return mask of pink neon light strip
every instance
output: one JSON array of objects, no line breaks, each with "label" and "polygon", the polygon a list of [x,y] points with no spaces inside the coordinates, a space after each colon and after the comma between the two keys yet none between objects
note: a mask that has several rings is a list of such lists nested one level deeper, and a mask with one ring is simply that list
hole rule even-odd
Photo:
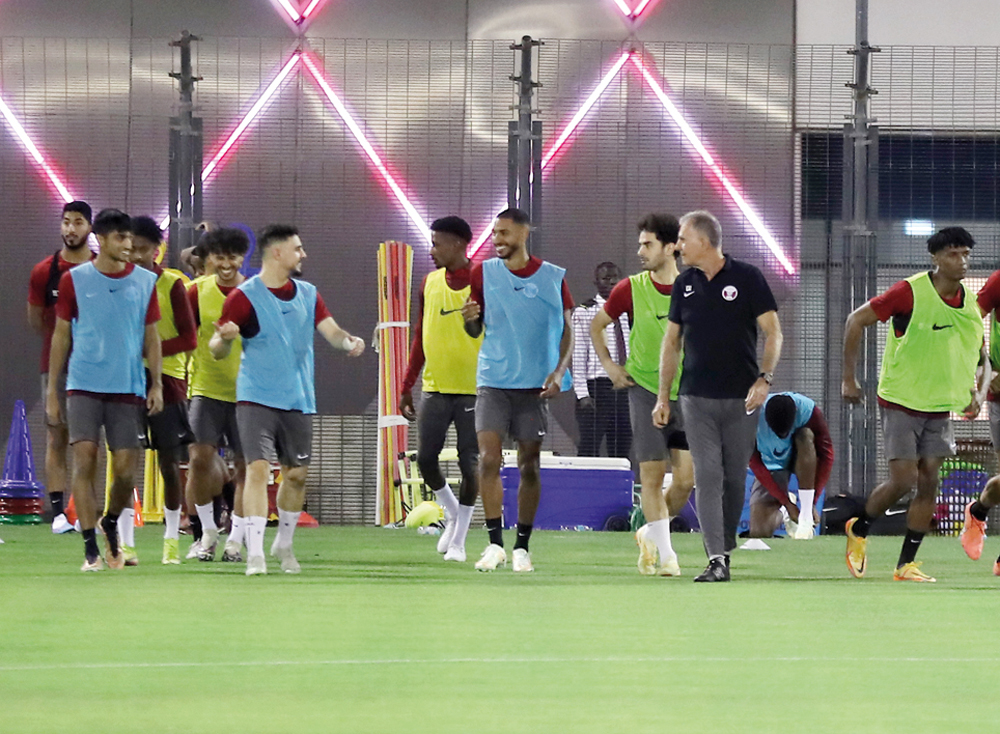
[{"label": "pink neon light strip", "polygon": [[[225,157],[254,120],[264,108],[269,100],[278,90],[299,61],[301,57],[300,52],[296,51],[281,69],[276,77],[265,89],[260,96],[234,130],[229,136],[212,159],[204,168],[201,175],[202,182],[206,181],[222,164]],[[169,225],[171,214],[169,213],[160,221],[160,229],[166,229]]]},{"label": "pink neon light strip", "polygon": [[303,62],[336,111],[402,206],[415,226],[427,240],[432,240],[429,226],[410,201],[405,193],[383,162],[341,100],[334,92],[312,59],[307,55],[302,55]]},{"label": "pink neon light strip", "polygon": [[544,170],[596,103],[630,57],[630,53],[624,52],[619,58],[572,118],[546,154],[542,157],[541,168]]},{"label": "pink neon light strip", "polygon": [[[624,52],[602,79],[594,90],[587,98],[557,138],[546,154],[542,157],[541,166],[543,172],[556,155],[564,146],[570,137],[606,90],[628,60],[630,56],[630,52]],[[469,257],[474,256],[485,244],[491,233],[491,228],[487,227],[473,242],[468,249]]]},{"label": "pink neon light strip", "polygon": [[268,86],[220,148],[213,158],[204,168],[202,174],[202,182],[206,181],[219,165],[225,156],[257,116],[264,108],[269,100],[275,93],[301,58],[300,52],[295,52],[290,58],[275,78]]},{"label": "pink neon light strip", "polygon": [[307,19],[320,3],[322,0],[311,0],[311,1],[302,14],[303,19]]},{"label": "pink neon light strip", "polygon": [[631,59],[668,114],[681,130],[687,140],[714,173],[744,216],[784,268],[790,274],[794,274],[796,270],[795,266],[788,258],[780,246],[759,217],[753,210],[733,182],[716,162],[694,131],[668,97],[658,82],[646,68],[638,56],[633,55]]},{"label": "pink neon light strip", "polygon": [[299,12],[292,4],[289,0],[278,0],[279,5],[284,9],[293,22],[298,23],[302,20],[303,16]]},{"label": "pink neon light strip", "polygon": [[51,167],[3,99],[0,97],[0,112],[22,144],[42,169],[66,204],[75,199],[59,177]]},{"label": "pink neon light strip", "polygon": [[638,18],[649,5],[651,4],[652,0],[642,0],[633,12],[632,15],[633,18]]},{"label": "pink neon light strip", "polygon": [[627,17],[632,17],[632,11],[625,2],[624,0],[613,0],[622,13]]}]

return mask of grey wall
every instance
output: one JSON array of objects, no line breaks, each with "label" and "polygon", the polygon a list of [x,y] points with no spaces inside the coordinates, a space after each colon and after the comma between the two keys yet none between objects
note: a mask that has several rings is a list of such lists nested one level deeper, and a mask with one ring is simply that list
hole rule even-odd
[{"label": "grey wall", "polygon": [[[792,248],[791,51],[794,18],[793,1],[656,0],[637,29],[629,27],[610,0],[566,2],[372,2],[333,0],[319,9],[306,34],[310,48],[325,59],[327,76],[405,185],[425,219],[459,212],[479,231],[503,201],[514,57],[507,44],[526,33],[547,38],[539,54],[539,108],[550,140],[587,96],[631,32],[668,83],[671,94],[745,190],[780,240]],[[168,74],[178,62],[166,42],[184,28],[204,37],[195,50],[198,113],[205,119],[207,160],[295,45],[295,34],[269,0],[159,2],[115,0],[6,0],[0,4],[0,92],[79,198],[160,216],[166,199],[167,119],[175,110],[176,90]],[[422,241],[312,83],[303,77],[290,80],[205,191],[206,216],[258,228],[271,220],[298,222],[310,253],[307,276],[317,283],[339,322],[365,336],[375,326],[376,245],[384,239],[401,239],[416,245],[414,285],[431,268]],[[635,270],[633,221],[648,209],[709,207],[721,213],[733,250],[773,270],[774,264],[633,72],[616,82],[546,180],[544,255],[569,268],[569,282],[578,300],[590,297],[593,264],[611,258]],[[58,248],[58,200],[6,126],[0,124],[0,243],[6,259],[0,279],[0,309],[7,315],[0,353],[0,420],[6,425],[15,398],[37,401],[37,338],[27,330],[23,317],[27,275],[31,265]],[[353,362],[321,349],[318,363],[320,412],[359,415],[376,395],[376,361],[373,353]],[[775,277],[778,291],[787,294],[795,285]]]}]

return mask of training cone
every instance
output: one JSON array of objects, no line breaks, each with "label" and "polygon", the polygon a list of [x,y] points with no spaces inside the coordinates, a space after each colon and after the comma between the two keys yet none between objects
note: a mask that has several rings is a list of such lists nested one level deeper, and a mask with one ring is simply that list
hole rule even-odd
[{"label": "training cone", "polygon": [[319,527],[318,521],[308,513],[302,510],[297,523],[297,527]]},{"label": "training cone", "polygon": [[137,489],[133,488],[133,500],[135,517],[134,518],[134,527],[144,527],[144,521],[142,512],[142,508]]},{"label": "training cone", "polygon": [[44,496],[44,487],[36,478],[29,430],[24,402],[18,399],[15,404],[11,428],[7,446],[2,479],[0,479],[0,497],[13,498],[39,498]]}]

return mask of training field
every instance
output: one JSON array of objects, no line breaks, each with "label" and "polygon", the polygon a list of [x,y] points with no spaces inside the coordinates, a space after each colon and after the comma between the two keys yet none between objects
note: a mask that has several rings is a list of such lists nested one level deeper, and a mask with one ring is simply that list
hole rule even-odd
[{"label": "training field", "polygon": [[[159,565],[161,525],[136,530],[141,566],[117,572],[79,573],[83,545],[78,535],[53,537],[46,528],[0,527],[0,732],[269,732],[483,732],[859,732],[978,732],[995,730],[999,716],[994,693],[1000,669],[996,624],[1000,582],[990,571],[999,544],[988,539],[983,560],[971,563],[953,538],[928,538],[919,557],[937,585],[892,582],[891,574],[901,538],[872,538],[867,579],[850,579],[843,560],[843,537],[801,542],[775,539],[770,552],[736,552],[730,584],[692,584],[704,564],[699,535],[674,536],[684,577],[669,579],[639,577],[633,537],[622,533],[539,532],[531,540],[536,573],[517,577],[508,568],[489,575],[438,560],[433,538],[405,530],[330,527],[299,531],[295,539],[303,574],[245,578],[242,565],[189,561],[177,568]],[[474,530],[468,547],[479,550],[486,533]]]}]

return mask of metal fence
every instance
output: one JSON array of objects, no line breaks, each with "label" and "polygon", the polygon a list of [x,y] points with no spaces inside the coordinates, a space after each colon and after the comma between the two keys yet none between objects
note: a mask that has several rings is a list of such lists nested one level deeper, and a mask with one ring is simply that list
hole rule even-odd
[{"label": "metal fence", "polygon": [[[536,53],[537,113],[547,151],[623,52],[633,52],[690,128],[687,135],[634,63],[626,63],[545,170],[540,243],[544,257],[568,268],[568,281],[578,302],[593,296],[593,266],[615,260],[627,274],[636,270],[634,221],[649,211],[707,208],[721,215],[728,252],[761,266],[777,294],[786,340],[775,388],[797,390],[817,399],[830,421],[839,457],[845,457],[848,413],[839,399],[842,326],[846,313],[842,208],[843,125],[851,110],[852,59],[846,47],[546,40]],[[424,221],[455,212],[467,218],[478,234],[506,199],[508,123],[514,116],[517,55],[506,41],[447,42],[310,39],[309,53],[350,117]],[[289,75],[205,183],[205,216],[255,229],[272,220],[297,222],[310,255],[306,269],[341,324],[362,335],[375,327],[376,245],[387,238],[406,240],[415,246],[415,286],[432,267],[420,232],[312,76],[300,69]],[[994,269],[1000,245],[997,224],[999,49],[886,48],[873,59],[874,111],[879,127],[879,288],[928,265],[922,237],[905,234],[910,219],[967,226],[977,239],[973,274],[980,279]],[[0,39],[0,95],[75,197],[159,217],[167,213],[168,120],[176,111],[176,53],[165,39]],[[29,267],[58,248],[58,197],[7,126],[0,133],[0,205],[6,266],[0,275],[0,306],[10,316],[0,395],[5,410],[17,397],[29,401],[39,467],[44,436],[34,370],[38,341],[20,322]],[[320,418],[309,499],[324,522],[369,522],[373,516],[374,470],[365,462],[365,441],[374,442],[375,356],[349,362],[319,349],[317,371]],[[296,49],[275,39],[207,38],[194,45],[196,114],[204,119],[204,159],[209,162]],[[798,268],[789,276],[695,147],[691,136],[699,140]],[[554,403],[555,424],[549,448],[572,453],[576,434],[571,397],[565,395]],[[829,491],[868,491],[836,472]],[[960,427],[970,440],[989,437],[983,420]],[[877,421],[874,405],[858,409]]]}]

